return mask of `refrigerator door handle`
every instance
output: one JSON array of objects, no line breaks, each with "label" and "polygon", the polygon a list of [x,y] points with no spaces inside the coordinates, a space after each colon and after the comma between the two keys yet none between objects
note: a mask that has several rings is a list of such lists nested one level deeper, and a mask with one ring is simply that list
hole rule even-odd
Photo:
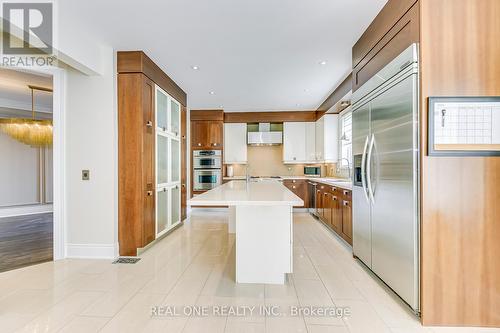
[{"label": "refrigerator door handle", "polygon": [[366,178],[366,159],[367,155],[366,155],[368,147],[369,139],[368,135],[365,141],[361,164],[361,180],[364,194],[366,199],[368,203],[370,202],[370,198],[369,198],[367,185]]},{"label": "refrigerator door handle", "polygon": [[368,151],[367,168],[367,182],[369,195],[372,202],[374,205],[374,194],[372,186],[371,177],[372,179],[371,170],[372,172],[371,163],[373,150],[375,138],[373,133],[372,135]]}]

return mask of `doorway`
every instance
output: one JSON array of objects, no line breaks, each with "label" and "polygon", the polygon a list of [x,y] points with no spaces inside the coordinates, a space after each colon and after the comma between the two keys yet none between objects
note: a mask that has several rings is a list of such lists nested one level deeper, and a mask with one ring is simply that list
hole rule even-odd
[{"label": "doorway", "polygon": [[54,194],[53,136],[52,132],[53,110],[53,78],[51,74],[30,72],[24,70],[0,69],[0,185],[0,246],[0,272],[52,260],[54,256],[54,212],[53,208]]}]

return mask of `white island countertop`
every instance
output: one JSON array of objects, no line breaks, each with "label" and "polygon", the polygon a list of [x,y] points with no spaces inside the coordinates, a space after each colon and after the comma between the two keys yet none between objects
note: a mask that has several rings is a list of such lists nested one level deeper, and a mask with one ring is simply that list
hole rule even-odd
[{"label": "white island countertop", "polygon": [[272,180],[253,180],[249,182],[243,181],[231,181],[190,199],[190,204],[194,205],[211,206],[237,206],[241,205],[270,206],[284,205],[295,206],[304,206],[303,200],[288,189],[283,184],[278,181]]}]

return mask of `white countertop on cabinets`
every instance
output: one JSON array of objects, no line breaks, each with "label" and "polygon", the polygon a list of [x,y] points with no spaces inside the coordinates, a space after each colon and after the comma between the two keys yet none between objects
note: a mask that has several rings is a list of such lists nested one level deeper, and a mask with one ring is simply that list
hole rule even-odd
[{"label": "white countertop on cabinets", "polygon": [[[352,182],[348,181],[344,181],[343,179],[330,177],[321,177],[301,176],[281,176],[281,180],[300,179],[304,179],[324,184],[341,188],[348,190],[352,190]],[[236,180],[244,180],[247,178],[244,176],[236,176],[232,177],[224,177],[223,179],[227,181]]]},{"label": "white countertop on cabinets", "polygon": [[290,206],[304,206],[303,200],[285,187],[282,183],[276,180],[253,180],[249,182],[243,181],[231,181],[190,199],[190,205],[215,206],[236,206],[240,205],[271,206],[289,205]]}]

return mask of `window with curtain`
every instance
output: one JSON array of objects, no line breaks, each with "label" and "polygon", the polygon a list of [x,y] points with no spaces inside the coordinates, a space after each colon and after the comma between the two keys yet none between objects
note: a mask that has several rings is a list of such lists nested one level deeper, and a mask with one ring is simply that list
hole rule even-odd
[{"label": "window with curtain", "polygon": [[340,122],[339,126],[340,130],[340,154],[341,152],[340,158],[342,159],[341,163],[341,167],[348,167],[348,163],[345,159],[349,160],[349,165],[352,165],[352,112],[350,110],[340,115]]}]

